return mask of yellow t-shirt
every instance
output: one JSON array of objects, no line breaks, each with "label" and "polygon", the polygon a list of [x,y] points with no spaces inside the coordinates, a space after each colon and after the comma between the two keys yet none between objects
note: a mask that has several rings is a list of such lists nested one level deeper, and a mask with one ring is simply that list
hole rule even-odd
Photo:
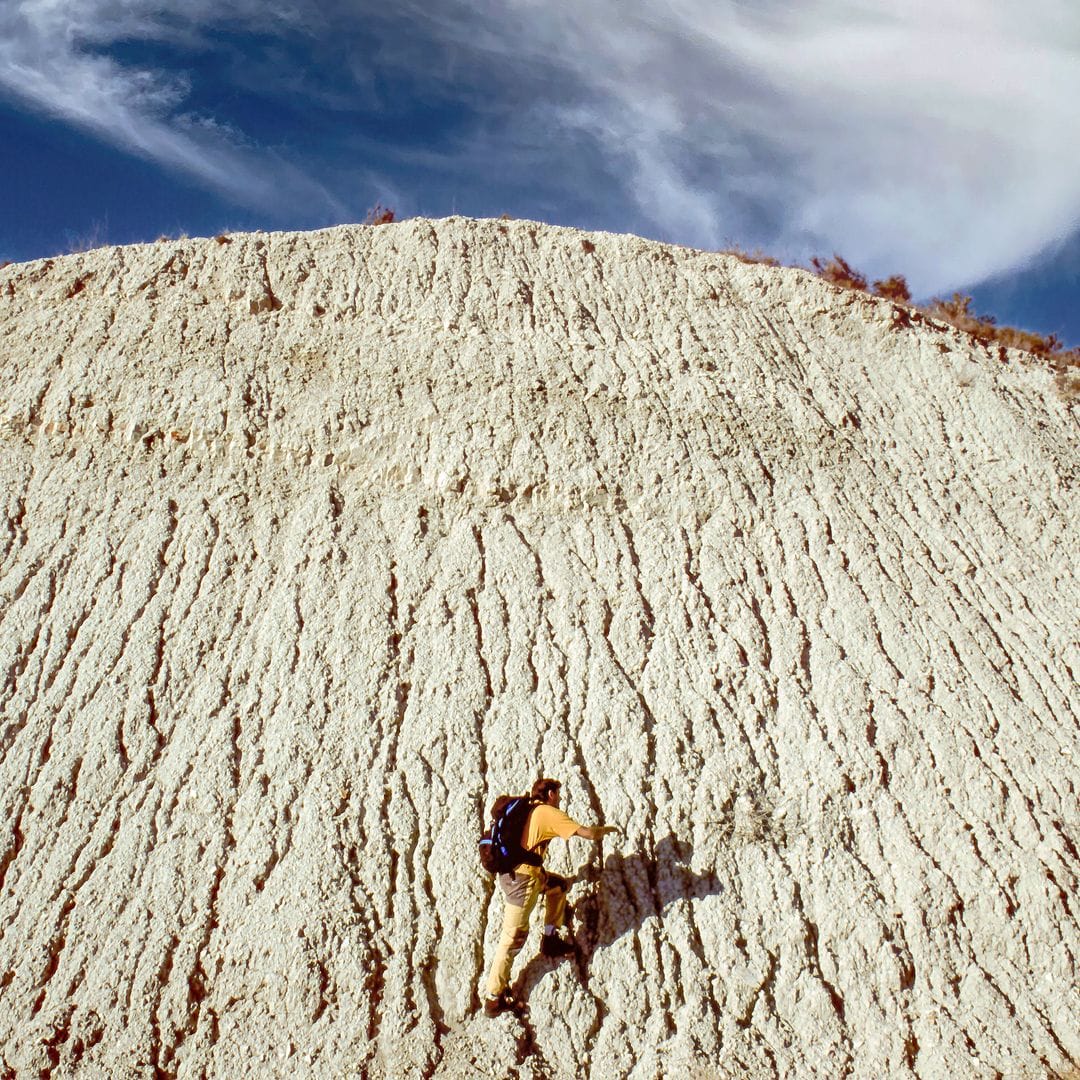
[{"label": "yellow t-shirt", "polygon": [[[549,842],[554,838],[569,839],[582,826],[560,809],[542,803],[530,813],[523,837],[523,845],[527,850],[536,851],[543,857]],[[539,873],[540,868],[524,863],[515,868],[515,872],[535,874]]]}]

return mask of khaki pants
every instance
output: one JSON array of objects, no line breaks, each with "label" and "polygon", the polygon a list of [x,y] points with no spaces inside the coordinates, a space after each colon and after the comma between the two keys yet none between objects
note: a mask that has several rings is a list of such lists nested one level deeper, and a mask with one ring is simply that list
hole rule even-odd
[{"label": "khaki pants", "polygon": [[557,928],[562,926],[566,907],[566,880],[555,875],[547,875],[540,869],[534,872],[506,874],[499,875],[498,880],[505,899],[505,911],[500,939],[487,983],[487,997],[495,998],[507,987],[514,959],[526,941],[530,916],[540,895],[545,898],[545,922],[553,925]]}]

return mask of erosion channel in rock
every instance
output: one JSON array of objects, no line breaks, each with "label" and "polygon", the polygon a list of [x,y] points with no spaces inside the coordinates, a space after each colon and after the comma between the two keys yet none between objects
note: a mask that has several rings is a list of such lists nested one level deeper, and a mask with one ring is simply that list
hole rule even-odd
[{"label": "erosion channel in rock", "polygon": [[[1067,1075],[1080,1059],[1078,879],[1077,413],[1045,366],[1021,353],[991,350],[893,303],[839,290],[805,273],[640,240],[515,222],[451,219],[105,249],[0,269],[0,800],[0,1075],[66,1077],[1037,1077]],[[573,877],[575,961],[536,956],[539,916],[514,975],[531,1008],[524,1022],[478,1011],[501,906],[474,846],[492,800],[556,775],[572,816],[621,826],[603,845],[553,843],[548,865]]]}]

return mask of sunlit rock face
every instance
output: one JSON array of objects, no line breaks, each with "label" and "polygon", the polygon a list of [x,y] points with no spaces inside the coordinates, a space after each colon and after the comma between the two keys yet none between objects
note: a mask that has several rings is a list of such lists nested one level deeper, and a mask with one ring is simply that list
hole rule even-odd
[{"label": "sunlit rock face", "polygon": [[[517,222],[451,220],[112,248],[0,270],[0,1071],[4,1076],[145,1077],[1037,1077],[1067,1074],[1080,1058],[1078,754],[1077,415],[1039,364],[985,348],[888,302],[839,291],[806,274],[638,240]],[[580,821],[619,824],[617,838],[552,844],[549,867],[573,875],[575,961],[538,957],[538,920],[514,971],[529,1017],[488,1019],[477,1009],[502,910],[474,846],[494,796],[524,790],[540,774],[564,780],[564,807]]]}]

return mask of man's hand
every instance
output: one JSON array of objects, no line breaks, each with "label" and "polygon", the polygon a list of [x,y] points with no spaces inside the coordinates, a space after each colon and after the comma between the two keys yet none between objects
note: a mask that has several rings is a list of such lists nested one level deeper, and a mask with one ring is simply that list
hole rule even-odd
[{"label": "man's hand", "polygon": [[580,826],[576,831],[574,835],[593,841],[600,840],[603,836],[619,832],[616,826],[609,825],[601,825],[597,826]]}]

